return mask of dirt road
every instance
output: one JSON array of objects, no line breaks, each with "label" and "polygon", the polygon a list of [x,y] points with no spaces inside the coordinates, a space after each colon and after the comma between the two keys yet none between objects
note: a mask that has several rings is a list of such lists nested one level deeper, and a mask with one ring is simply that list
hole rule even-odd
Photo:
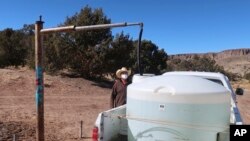
[{"label": "dirt road", "polygon": [[245,89],[244,94],[243,96],[237,96],[237,104],[239,109],[241,113],[241,114],[244,124],[250,124],[250,91],[249,89]]}]

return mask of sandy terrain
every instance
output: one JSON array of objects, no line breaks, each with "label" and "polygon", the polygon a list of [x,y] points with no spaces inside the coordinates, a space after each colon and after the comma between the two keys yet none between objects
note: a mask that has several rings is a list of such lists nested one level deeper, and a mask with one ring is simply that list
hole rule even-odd
[{"label": "sandy terrain", "polygon": [[237,95],[237,104],[242,116],[244,124],[250,124],[250,82],[246,80],[243,80],[239,82],[233,82],[232,85],[234,88],[240,87],[244,89],[244,95],[241,96]]},{"label": "sandy terrain", "polygon": [[[93,125],[98,113],[109,108],[109,101],[110,89],[101,87],[97,83],[80,78],[73,78],[57,76],[51,76],[45,75],[45,101],[44,99],[45,107],[45,132],[46,140],[52,141],[73,140],[80,140],[80,121],[83,121],[83,140],[90,140]],[[19,140],[24,140],[30,141],[35,140],[36,117],[34,71],[26,69],[14,70],[4,69],[0,69],[0,141],[7,140],[13,141],[14,133]]]},{"label": "sandy terrain", "polygon": [[[109,108],[109,97],[111,91],[107,84],[90,81],[80,78],[74,78],[58,76],[53,76],[45,75],[45,131],[46,140],[51,141],[67,141],[90,140],[93,125],[98,113]],[[34,71],[24,68],[20,69],[0,69],[0,141],[13,141],[13,137],[19,140],[31,141],[35,140],[36,118],[35,94]],[[239,107],[245,123],[250,124],[250,83],[246,82],[240,84],[245,88],[245,95],[237,97]],[[80,138],[80,121],[83,121],[83,138]],[[234,86],[239,85],[236,82]]]}]

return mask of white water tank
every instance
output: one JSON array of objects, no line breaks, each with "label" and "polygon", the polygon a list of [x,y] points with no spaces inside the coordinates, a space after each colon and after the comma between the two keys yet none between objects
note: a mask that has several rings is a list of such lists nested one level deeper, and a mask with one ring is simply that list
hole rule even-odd
[{"label": "white water tank", "polygon": [[132,83],[140,82],[145,78],[156,76],[153,74],[147,74],[139,75],[141,74],[136,74],[134,75],[133,76]]},{"label": "white water tank", "polygon": [[217,138],[224,138],[222,137],[218,137],[218,133],[223,132],[224,136],[226,132],[226,137],[223,139],[227,140],[228,131],[230,119],[230,92],[223,86],[208,80],[202,78],[191,76],[182,76],[174,75],[172,76],[156,76],[142,79],[140,82],[134,83],[128,86],[127,93],[127,109],[126,114],[128,121],[128,140],[131,141],[178,141],[182,140],[191,141],[217,141]]}]

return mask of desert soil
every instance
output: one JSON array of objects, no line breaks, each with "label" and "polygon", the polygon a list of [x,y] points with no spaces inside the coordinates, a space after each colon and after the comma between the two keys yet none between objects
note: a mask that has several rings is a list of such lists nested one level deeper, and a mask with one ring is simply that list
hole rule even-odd
[{"label": "desert soil", "polygon": [[[80,78],[75,78],[45,75],[44,109],[45,123],[45,136],[47,141],[53,141],[90,140],[92,129],[96,118],[99,112],[109,109],[109,96],[111,92],[110,88],[103,88],[102,84]],[[0,69],[0,141],[12,141],[14,137],[19,140],[31,141],[35,141],[36,119],[35,88],[35,76],[34,71],[24,68],[20,69]],[[83,121],[83,138],[80,140],[80,122]]]},{"label": "desert soil", "polygon": [[[111,91],[110,84],[103,83],[86,80],[82,78],[74,78],[62,76],[61,75],[55,76],[45,75],[45,93],[44,97],[45,133],[46,140],[51,141],[91,141],[91,133],[96,118],[99,112],[109,109],[109,99]],[[14,138],[19,141],[34,141],[36,137],[36,115],[35,92],[35,71],[25,68],[21,68],[19,69],[0,69],[0,141],[13,141]],[[239,85],[245,89],[245,94],[242,96],[237,96],[238,104],[245,124],[250,124],[250,83],[246,82],[236,82],[233,86],[235,87]],[[80,138],[80,122],[83,121],[83,138]]]}]

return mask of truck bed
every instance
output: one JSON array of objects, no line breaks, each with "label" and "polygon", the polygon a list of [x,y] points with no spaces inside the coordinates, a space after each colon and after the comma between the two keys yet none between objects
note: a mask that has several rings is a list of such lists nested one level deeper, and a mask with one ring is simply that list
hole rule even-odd
[{"label": "truck bed", "polygon": [[98,117],[98,118],[102,124],[100,126],[102,127],[99,127],[100,131],[101,138],[106,141],[127,141],[127,128],[126,109],[126,105],[124,105],[119,107],[100,113]]}]

